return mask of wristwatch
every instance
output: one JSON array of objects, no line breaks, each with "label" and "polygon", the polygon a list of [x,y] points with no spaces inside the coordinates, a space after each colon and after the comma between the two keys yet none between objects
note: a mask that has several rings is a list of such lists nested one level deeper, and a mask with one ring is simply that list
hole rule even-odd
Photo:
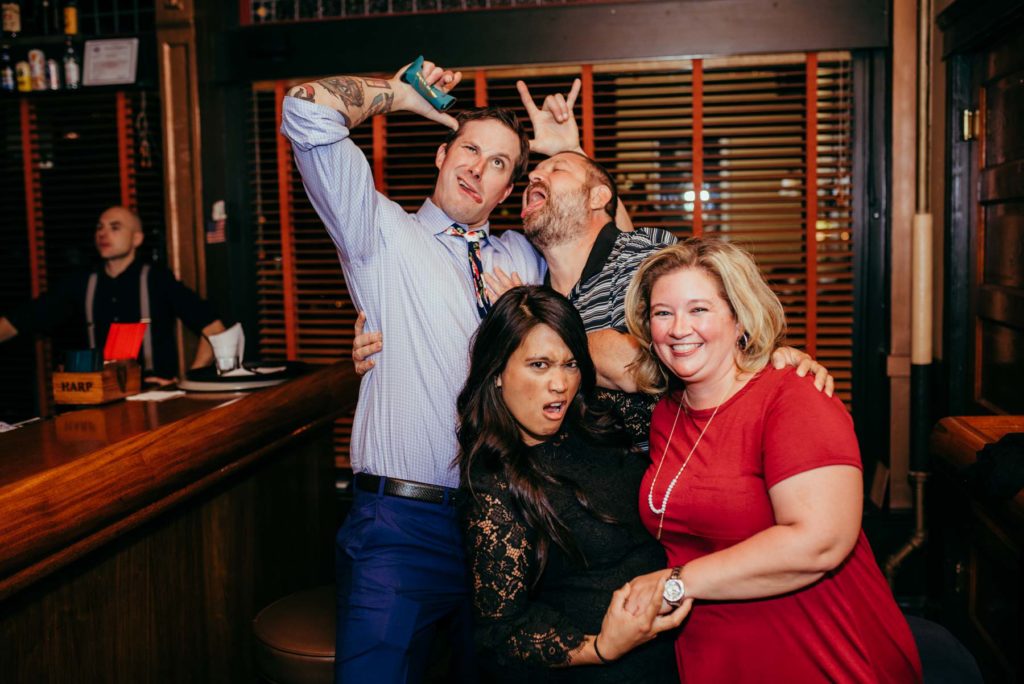
[{"label": "wristwatch", "polygon": [[682,566],[675,566],[672,571],[668,580],[666,581],[663,592],[663,598],[668,605],[678,606],[682,603],[686,596],[684,583],[680,576]]}]

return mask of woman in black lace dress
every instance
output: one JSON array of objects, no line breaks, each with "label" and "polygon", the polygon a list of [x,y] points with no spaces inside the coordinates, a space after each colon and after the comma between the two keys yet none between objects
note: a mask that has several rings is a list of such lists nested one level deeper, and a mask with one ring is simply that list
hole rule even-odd
[{"label": "woman in black lace dress", "polygon": [[642,526],[637,512],[638,488],[648,462],[628,448],[628,442],[610,416],[599,413],[585,402],[596,384],[582,319],[569,302],[548,287],[516,287],[500,298],[479,329],[473,344],[469,380],[458,401],[461,451],[459,462],[465,496],[462,513],[473,580],[477,641],[485,681],[678,682],[671,635],[656,636],[679,625],[690,608],[687,602],[666,616],[657,616],[661,596],[638,616],[625,611],[629,579],[666,566],[662,548]]}]

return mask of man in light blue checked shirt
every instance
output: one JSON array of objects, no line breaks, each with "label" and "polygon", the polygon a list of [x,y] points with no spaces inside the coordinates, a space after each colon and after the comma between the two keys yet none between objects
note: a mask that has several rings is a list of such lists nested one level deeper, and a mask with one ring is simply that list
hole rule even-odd
[{"label": "man in light blue checked shirt", "polygon": [[[382,79],[340,76],[295,86],[285,98],[281,131],[291,142],[308,196],[336,245],[346,283],[357,307],[366,313],[368,326],[386,333],[389,341],[380,366],[363,379],[353,429],[351,453],[356,482],[353,508],[337,537],[338,617],[336,681],[401,682],[418,680],[424,671],[434,627],[441,619],[454,618],[458,639],[454,677],[463,682],[473,678],[468,579],[454,505],[459,476],[451,464],[457,452],[455,400],[468,371],[468,344],[480,321],[479,270],[494,275],[492,296],[512,284],[541,282],[545,264],[523,236],[512,232],[498,237],[489,234],[488,215],[509,193],[528,162],[529,141],[512,112],[496,109],[464,111],[458,120],[436,111],[400,78]],[[349,138],[349,130],[374,115],[403,110],[415,112],[454,129],[435,155],[439,175],[432,195],[414,215],[376,191],[367,159]],[[449,92],[462,76],[425,62],[422,70],[427,82]]]}]

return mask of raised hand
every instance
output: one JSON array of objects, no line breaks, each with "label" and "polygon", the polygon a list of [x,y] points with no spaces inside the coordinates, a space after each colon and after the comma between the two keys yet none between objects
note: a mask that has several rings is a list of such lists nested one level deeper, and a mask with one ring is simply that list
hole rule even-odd
[{"label": "raised hand", "polygon": [[576,78],[566,96],[559,93],[547,96],[543,103],[542,108],[538,109],[528,88],[523,81],[517,81],[516,85],[533,127],[534,137],[530,142],[531,151],[548,156],[567,151],[582,152],[578,126],[573,112],[573,108],[581,88],[581,80]]},{"label": "raised hand", "polygon": [[[344,117],[346,126],[352,128],[375,116],[401,110],[410,111],[454,129],[458,128],[457,120],[452,116],[438,111],[410,85],[399,78],[410,65],[406,65],[391,79],[341,75],[322,79],[297,85],[288,90],[288,96],[322,105],[336,110]],[[422,67],[422,74],[427,84],[448,92],[462,80],[461,72],[443,69],[431,62],[424,61]]]},{"label": "raised hand", "polygon": [[[458,129],[458,124],[455,118],[448,114],[438,111],[410,85],[399,78],[410,66],[408,64],[397,72],[394,78],[389,81],[395,93],[395,101],[392,109],[410,111],[454,129]],[[429,61],[423,61],[422,72],[424,79],[428,85],[435,86],[447,93],[456,87],[463,80],[461,71],[447,70]]]}]

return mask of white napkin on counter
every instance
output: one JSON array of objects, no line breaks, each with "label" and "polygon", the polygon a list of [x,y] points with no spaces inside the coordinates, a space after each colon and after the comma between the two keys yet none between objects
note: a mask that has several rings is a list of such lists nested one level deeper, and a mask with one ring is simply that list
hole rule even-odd
[{"label": "white napkin on counter", "polygon": [[151,390],[134,395],[125,398],[129,401],[148,401],[159,402],[185,395],[184,390]]}]

